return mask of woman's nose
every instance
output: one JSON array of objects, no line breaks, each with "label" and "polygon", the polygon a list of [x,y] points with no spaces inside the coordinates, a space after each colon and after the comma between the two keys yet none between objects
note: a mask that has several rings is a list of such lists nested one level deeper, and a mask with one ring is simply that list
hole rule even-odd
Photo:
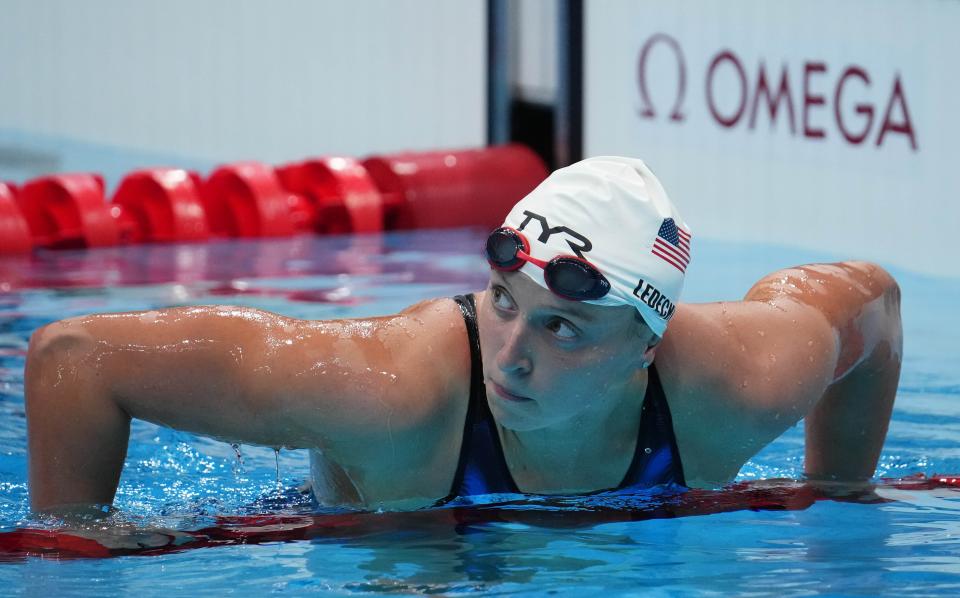
[{"label": "woman's nose", "polygon": [[530,351],[526,324],[518,319],[510,329],[496,357],[496,364],[500,371],[506,374],[517,375],[522,375],[530,372],[532,368],[532,362],[530,358]]}]

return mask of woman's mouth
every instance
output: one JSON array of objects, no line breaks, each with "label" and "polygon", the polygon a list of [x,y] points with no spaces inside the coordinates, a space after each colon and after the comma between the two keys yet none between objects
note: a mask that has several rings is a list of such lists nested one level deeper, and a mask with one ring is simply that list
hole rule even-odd
[{"label": "woman's mouth", "polygon": [[490,381],[496,393],[502,398],[509,401],[520,402],[532,401],[533,399],[512,393],[502,386],[492,381]]}]

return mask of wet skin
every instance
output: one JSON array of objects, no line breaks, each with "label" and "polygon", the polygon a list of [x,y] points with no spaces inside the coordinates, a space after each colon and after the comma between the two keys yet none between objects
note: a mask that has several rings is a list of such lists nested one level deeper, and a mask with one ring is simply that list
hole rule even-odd
[{"label": "wet skin", "polygon": [[[902,341],[897,284],[882,268],[862,261],[784,269],[761,279],[738,303],[680,304],[661,342],[633,317],[633,309],[594,306],[561,300],[521,274],[492,273],[490,287],[476,296],[486,389],[511,472],[522,491],[543,493],[584,492],[615,486],[626,471],[633,453],[648,364],[655,359],[669,404],[687,481],[692,486],[718,486],[730,480],[751,456],[806,416],[806,473],[814,479],[863,480],[872,476],[885,436],[899,375]],[[200,307],[72,318],[41,328],[32,337],[25,374],[31,502],[35,510],[112,501],[127,448],[131,417],[232,442],[313,449],[313,477],[321,482],[320,501],[369,507],[412,508],[427,505],[448,494],[456,468],[469,391],[470,355],[460,307],[447,298],[423,302],[393,316],[360,320],[304,321],[246,308]]]}]

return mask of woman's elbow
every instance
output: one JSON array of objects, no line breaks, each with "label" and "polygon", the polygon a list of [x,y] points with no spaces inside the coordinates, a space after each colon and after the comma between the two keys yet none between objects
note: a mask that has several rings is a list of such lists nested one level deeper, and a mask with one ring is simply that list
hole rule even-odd
[{"label": "woman's elbow", "polygon": [[882,296],[885,302],[892,306],[899,314],[901,291],[896,279],[882,266],[874,262],[860,261],[849,261],[842,264],[853,272],[853,278],[867,289],[870,296]]},{"label": "woman's elbow", "polygon": [[898,362],[902,353],[901,288],[892,275],[880,265],[870,264],[870,280],[874,281],[879,287],[879,297],[882,308],[882,321],[880,335],[881,339],[889,343],[891,351]]},{"label": "woman's elbow", "polygon": [[87,378],[84,366],[96,350],[96,340],[80,326],[69,320],[63,320],[41,327],[32,334],[27,352],[24,376],[26,400],[29,414],[31,405],[48,398],[58,388],[68,391],[77,389],[78,383]]}]

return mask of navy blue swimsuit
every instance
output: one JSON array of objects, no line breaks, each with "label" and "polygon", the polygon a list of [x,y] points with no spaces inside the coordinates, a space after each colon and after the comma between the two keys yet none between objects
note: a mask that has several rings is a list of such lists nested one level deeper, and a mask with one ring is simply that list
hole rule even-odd
[{"label": "navy blue swimsuit", "polygon": [[[474,296],[466,295],[453,298],[460,307],[466,324],[471,351],[471,381],[469,402],[458,466],[450,493],[440,504],[448,502],[456,498],[487,494],[520,493],[508,469],[494,419],[488,405],[484,385]],[[647,389],[643,402],[638,438],[632,462],[616,490],[629,490],[671,483],[685,485],[682,467],[673,430],[671,416],[656,369],[651,365]]]}]

